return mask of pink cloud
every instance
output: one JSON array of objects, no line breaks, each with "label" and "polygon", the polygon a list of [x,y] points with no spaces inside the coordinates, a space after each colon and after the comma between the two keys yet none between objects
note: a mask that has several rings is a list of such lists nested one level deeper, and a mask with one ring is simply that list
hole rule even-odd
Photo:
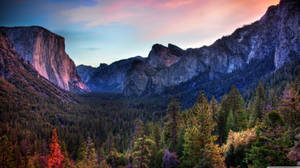
[{"label": "pink cloud", "polygon": [[171,9],[182,7],[184,7],[184,6],[193,4],[198,0],[168,0],[170,1],[163,2],[160,4],[158,4],[158,7],[164,8]]},{"label": "pink cloud", "polygon": [[84,6],[65,11],[61,13],[69,22],[73,23],[84,22],[86,28],[90,28],[101,25],[108,25],[114,23],[126,24],[131,26],[138,30],[137,34],[145,40],[157,39],[186,34],[197,34],[197,37],[207,36],[206,33],[212,33],[210,39],[220,34],[228,33],[237,27],[254,21],[264,14],[268,6],[278,4],[279,0],[142,0],[111,0],[107,1],[99,0],[99,4],[95,6]]}]

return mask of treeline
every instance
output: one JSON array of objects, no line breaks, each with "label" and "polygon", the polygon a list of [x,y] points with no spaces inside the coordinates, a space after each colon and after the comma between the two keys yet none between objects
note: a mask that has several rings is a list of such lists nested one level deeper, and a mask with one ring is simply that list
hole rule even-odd
[{"label": "treeline", "polygon": [[[14,130],[6,122],[7,128],[1,127],[3,131],[0,141],[1,163],[0,167],[106,167],[119,168],[123,167],[132,168],[157,168],[162,167],[166,168],[227,167],[256,167],[279,166],[292,166],[300,163],[300,75],[295,81],[287,85],[285,90],[279,95],[274,94],[273,89],[265,90],[262,84],[258,84],[253,100],[245,101],[234,85],[228,95],[224,95],[219,103],[213,98],[209,101],[201,91],[192,109],[180,110],[180,103],[173,96],[167,108],[165,117],[158,120],[150,120],[145,112],[130,116],[127,110],[131,111],[127,105],[123,112],[118,113],[116,109],[126,106],[121,105],[114,110],[100,113],[108,116],[104,118],[112,121],[111,128],[103,127],[99,130],[87,122],[79,126],[96,129],[92,131],[68,133],[78,129],[72,129],[71,125],[83,122],[83,120],[70,119],[67,130],[63,125],[56,124],[56,130],[49,124],[46,137],[37,135],[36,139],[26,140],[21,136],[13,136],[9,129]],[[91,105],[88,113],[92,113],[82,118],[93,121],[102,116],[94,113],[91,107],[96,107]],[[128,125],[124,125],[124,118],[130,119]],[[109,135],[101,136],[104,131]],[[85,115],[81,113],[79,118]],[[95,118],[84,118],[93,116]],[[55,135],[58,130],[58,137]],[[96,132],[90,135],[89,132]]]}]

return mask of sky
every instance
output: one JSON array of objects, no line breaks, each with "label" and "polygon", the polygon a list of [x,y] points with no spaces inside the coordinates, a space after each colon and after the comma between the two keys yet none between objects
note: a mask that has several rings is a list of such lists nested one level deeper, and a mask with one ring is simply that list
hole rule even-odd
[{"label": "sky", "polygon": [[118,60],[136,56],[140,56],[147,57],[151,49],[152,45],[157,43],[165,45],[172,43],[184,49],[191,48],[198,48],[204,45],[209,45],[219,38],[223,36],[231,34],[235,29],[251,23],[261,18],[269,6],[278,4],[280,0],[0,0],[0,26],[30,26],[35,25],[42,26],[51,31],[64,37],[66,41],[66,50],[69,55],[74,61],[76,65],[84,64],[97,67],[101,63],[105,63],[109,64]]}]

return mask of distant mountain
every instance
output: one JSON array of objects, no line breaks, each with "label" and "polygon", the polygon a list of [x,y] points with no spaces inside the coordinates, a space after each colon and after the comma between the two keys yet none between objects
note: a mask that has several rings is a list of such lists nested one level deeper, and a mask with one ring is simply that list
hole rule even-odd
[{"label": "distant mountain", "polygon": [[[218,81],[219,85],[212,94],[217,95],[222,95],[228,90],[228,86],[237,83],[239,89],[245,90],[261,79],[262,79],[275,72],[280,68],[287,63],[292,62],[300,58],[300,2],[292,0],[281,0],[280,4],[269,8],[264,16],[258,21],[238,29],[232,35],[223,37],[210,46],[205,46],[200,48],[183,50],[176,46],[171,44],[167,47],[157,44],[154,45],[147,58],[138,60],[122,66],[129,66],[118,69],[118,73],[122,73],[122,78],[119,77],[117,89],[111,89],[111,91],[123,92],[125,96],[137,96],[155,94],[183,93],[196,94],[199,90],[210,91],[216,84],[213,82]],[[117,62],[96,71],[92,72],[90,77],[86,76],[88,86],[93,84],[92,91],[107,85],[116,79],[104,77],[115,73],[114,68],[109,67],[113,65],[117,67],[119,63]],[[111,71],[105,71],[108,67]],[[81,77],[84,74],[80,73]]]},{"label": "distant mountain", "polygon": [[82,81],[77,72],[76,67],[74,63],[65,52],[65,45],[64,38],[53,33],[41,27],[35,26],[30,27],[0,27],[0,31],[4,32],[8,37],[8,38],[13,45],[17,53],[33,66],[39,73],[40,75],[49,80],[60,87],[68,91],[76,92],[89,91],[88,87]]},{"label": "distant mountain", "polygon": [[0,102],[5,104],[5,102],[10,101],[14,102],[15,104],[19,104],[19,108],[23,107],[18,103],[25,102],[24,97],[27,99],[33,99],[37,97],[46,99],[50,98],[65,102],[75,102],[74,98],[66,91],[58,87],[39,74],[32,65],[28,63],[25,59],[18,54],[6,34],[0,30],[0,97],[1,101]]},{"label": "distant mountain", "polygon": [[104,64],[100,64],[98,68],[94,68],[90,66],[81,65],[77,67],[77,70],[79,74],[84,81],[87,85],[92,91],[111,92],[115,92],[120,93],[123,91],[124,87],[124,82],[128,71],[132,66],[135,62],[144,61],[144,58],[140,57],[134,57],[132,58],[115,62],[110,65]]}]

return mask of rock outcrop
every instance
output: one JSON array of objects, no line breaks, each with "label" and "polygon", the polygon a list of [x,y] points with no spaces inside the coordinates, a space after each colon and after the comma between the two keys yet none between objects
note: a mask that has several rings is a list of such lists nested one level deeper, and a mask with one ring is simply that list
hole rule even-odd
[{"label": "rock outcrop", "polygon": [[74,63],[65,52],[65,47],[64,38],[53,33],[41,27],[34,26],[32,27],[14,27],[10,28],[6,27],[1,27],[0,30],[6,34],[13,45],[17,53],[27,61],[38,71],[40,75],[49,80],[60,87],[68,91],[76,92],[89,91],[89,89],[83,82],[77,73],[76,67]]},{"label": "rock outcrop", "polygon": [[[49,81],[39,74],[32,65],[17,53],[13,45],[5,33],[0,30],[0,89],[1,95],[12,94],[17,94],[23,96],[38,96],[38,97],[58,99],[64,102],[76,102],[72,96],[66,91],[58,87]],[[15,101],[15,97],[10,101]]]}]

